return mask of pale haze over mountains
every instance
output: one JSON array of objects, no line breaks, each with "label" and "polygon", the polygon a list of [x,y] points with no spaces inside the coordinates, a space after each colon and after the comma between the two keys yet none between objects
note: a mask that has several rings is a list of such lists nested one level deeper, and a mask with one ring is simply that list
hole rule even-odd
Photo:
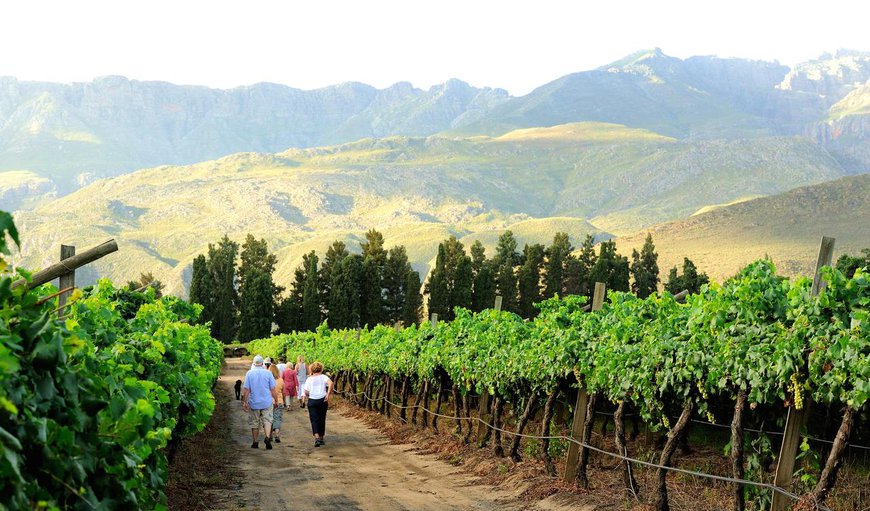
[{"label": "pale haze over mountains", "polygon": [[[370,227],[386,231],[388,244],[405,243],[417,268],[424,270],[438,241],[449,235],[490,239],[494,230],[512,226],[529,241],[548,241],[556,230],[568,230],[576,244],[587,231],[602,236],[626,235],[663,222],[685,218],[703,207],[780,193],[870,171],[870,53],[843,51],[789,68],[775,63],[710,57],[672,58],[658,50],[642,51],[602,67],[565,76],[516,98],[499,89],[473,87],[456,79],[423,91],[401,82],[383,90],[352,82],[307,92],[271,83],[223,90],[106,77],[89,83],[59,84],[0,79],[0,210],[20,209],[29,264],[39,266],[47,262],[38,258],[69,237],[84,245],[113,235],[127,244],[126,253],[96,268],[119,281],[150,270],[180,293],[192,258],[226,231],[239,238],[247,232],[268,238],[281,257],[278,278],[287,280],[303,251],[323,251],[332,239],[352,239]],[[802,251],[806,242],[792,240],[784,250]],[[862,244],[846,232],[843,246]],[[830,188],[837,191],[867,189],[854,185]],[[124,175],[85,186],[99,178]]]}]

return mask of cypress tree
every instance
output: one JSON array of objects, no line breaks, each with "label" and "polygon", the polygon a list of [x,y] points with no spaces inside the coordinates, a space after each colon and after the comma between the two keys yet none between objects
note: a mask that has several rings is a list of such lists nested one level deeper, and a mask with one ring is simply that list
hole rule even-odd
[{"label": "cypress tree", "polygon": [[573,249],[567,233],[559,232],[555,235],[551,245],[546,252],[545,283],[543,297],[548,298],[552,297],[557,294],[561,295],[565,294],[567,277],[566,270],[568,259]]},{"label": "cypress tree", "polygon": [[376,230],[372,229],[365,234],[366,241],[360,244],[363,260],[363,267],[362,280],[360,284],[361,294],[361,323],[371,326],[381,323],[386,319],[383,297],[383,281],[387,260],[387,253],[384,247],[384,239],[382,234]]},{"label": "cypress tree", "polygon": [[425,292],[429,296],[427,309],[429,314],[437,313],[440,318],[447,319],[450,294],[448,281],[448,277],[446,273],[446,256],[444,243],[440,243],[438,249],[435,265],[430,274],[426,287]]},{"label": "cypress tree", "polygon": [[[240,256],[241,262],[239,269],[240,334],[239,339],[245,341],[265,337],[271,333],[271,325],[280,306],[280,294],[284,288],[275,285],[273,276],[277,262],[277,257],[269,252],[266,239],[257,240],[253,235],[248,234],[242,247]],[[267,307],[263,304],[262,287],[267,280],[270,285],[271,306]],[[270,314],[266,317],[260,317],[261,314]],[[261,278],[266,275],[267,279]]]},{"label": "cypress tree", "polygon": [[[404,246],[397,246],[389,250],[383,278],[385,321],[391,324],[401,321],[403,317],[407,293],[411,291],[407,287],[408,282],[407,278],[408,274],[412,269],[408,259],[406,250]],[[419,293],[419,286],[415,292]]]},{"label": "cypress tree", "polygon": [[602,282],[606,285],[608,290],[629,292],[629,263],[627,258],[616,253],[616,245],[614,241],[605,241],[601,243],[600,253],[590,273],[590,283],[594,285],[595,282]]},{"label": "cypress tree", "polygon": [[212,336],[225,343],[229,343],[236,339],[238,325],[238,305],[239,299],[236,287],[236,258],[238,254],[238,244],[230,240],[226,234],[216,246],[209,244],[207,266],[214,282],[212,328]]},{"label": "cypress tree", "polygon": [[276,313],[277,314],[276,321],[279,327],[279,333],[285,333],[298,332],[303,330],[302,316],[303,302],[303,296],[307,275],[306,256],[303,256],[303,262],[294,271],[294,279],[291,284],[289,294],[285,299],[281,301]]},{"label": "cypress tree", "polygon": [[518,272],[518,288],[519,294],[518,303],[519,315],[525,318],[530,318],[536,315],[536,311],[534,304],[541,301],[541,270],[544,264],[545,248],[542,244],[527,245],[524,246],[523,259],[523,263]]},{"label": "cypress tree", "polygon": [[657,263],[658,254],[656,253],[651,234],[648,233],[644,244],[639,254],[635,249],[632,253],[632,262],[630,270],[633,278],[632,287],[632,291],[640,298],[644,298],[657,292],[659,280],[659,269]]},{"label": "cypress tree", "polygon": [[243,294],[246,286],[249,279],[253,279],[260,273],[266,273],[273,276],[277,262],[277,257],[273,254],[269,253],[267,243],[265,239],[256,240],[253,235],[248,234],[241,248],[239,274],[239,293]]},{"label": "cypress tree", "polygon": [[321,308],[328,317],[329,312],[329,298],[331,293],[332,277],[334,271],[340,261],[350,255],[344,242],[337,240],[327,249],[320,271],[319,283],[320,283]]},{"label": "cypress tree", "polygon": [[271,333],[274,311],[273,284],[271,274],[264,272],[250,271],[247,277],[245,293],[240,298],[240,327],[238,337],[241,342],[246,342],[256,339],[268,337]]},{"label": "cypress tree", "polygon": [[517,242],[513,235],[512,231],[508,230],[500,236],[493,261],[497,271],[496,279],[497,293],[502,296],[502,309],[507,311],[518,312],[517,293],[517,279],[514,268],[520,261],[520,255],[516,252]]},{"label": "cypress tree", "polygon": [[425,292],[430,295],[428,313],[437,313],[440,319],[449,320],[454,318],[453,307],[458,306],[470,308],[472,301],[473,276],[472,261],[465,253],[463,244],[453,236],[451,236],[439,245],[435,268],[431,273]]},{"label": "cypress tree", "polygon": [[463,253],[458,260],[456,265],[450,297],[450,318],[454,317],[453,307],[461,307],[470,309],[472,305],[473,291],[473,279],[474,281],[471,259]]},{"label": "cypress tree", "polygon": [[693,262],[689,258],[684,258],[682,275],[678,275],[676,266],[670,270],[668,281],[664,286],[665,290],[672,294],[676,294],[684,290],[692,294],[698,293],[703,285],[710,281],[706,273],[698,273],[697,268]]},{"label": "cypress tree", "polygon": [[385,264],[387,257],[387,253],[384,247],[384,238],[382,233],[374,229],[370,229],[365,236],[366,241],[360,243],[363,258],[370,257],[372,258],[381,265]]},{"label": "cypress tree", "polygon": [[401,320],[404,326],[409,326],[413,324],[419,324],[422,311],[421,279],[419,273],[412,269],[406,275],[406,282],[405,286],[406,292],[405,297],[406,299],[403,308]]},{"label": "cypress tree", "polygon": [[514,272],[514,268],[507,259],[498,268],[496,278],[497,294],[502,295],[502,310],[518,313],[517,286],[517,278]]},{"label": "cypress tree", "polygon": [[495,255],[493,259],[497,266],[502,266],[506,261],[512,266],[516,266],[520,261],[520,255],[517,251],[518,244],[511,230],[506,230],[499,238],[496,249]]},{"label": "cypress tree", "polygon": [[496,293],[496,289],[494,265],[492,261],[486,258],[484,245],[477,239],[470,248],[471,258],[471,264],[473,276],[471,311],[478,312],[493,307]]},{"label": "cypress tree", "polygon": [[591,272],[597,261],[597,257],[594,245],[594,236],[587,234],[581,246],[581,250],[578,256],[578,263],[575,267],[578,269],[579,291],[577,294],[585,295],[591,298],[594,288],[594,282],[591,278]]},{"label": "cypress tree", "polygon": [[487,260],[485,253],[485,248],[479,239],[474,241],[470,248],[470,255],[472,266],[472,270],[475,276],[478,274]]},{"label": "cypress tree", "polygon": [[319,326],[321,321],[320,298],[320,290],[318,276],[318,257],[313,249],[310,253],[303,257],[303,264],[305,272],[302,291],[301,324],[302,329],[308,331],[313,331]]},{"label": "cypress tree", "polygon": [[329,307],[330,313],[328,319],[329,326],[334,329],[355,328],[361,326],[360,319],[360,285],[363,270],[362,255],[349,255],[341,260],[337,265],[332,275],[332,280]]},{"label": "cypress tree", "polygon": [[214,283],[208,268],[205,255],[201,254],[194,258],[192,266],[192,274],[189,295],[190,302],[202,305],[203,309],[199,319],[199,323],[205,323],[212,320],[213,314],[213,295]]},{"label": "cypress tree", "polygon": [[275,313],[275,321],[277,325],[277,333],[282,334],[288,334],[293,332],[297,332],[301,330],[301,301],[289,296],[280,301]]},{"label": "cypress tree", "polygon": [[384,317],[384,312],[382,282],[382,269],[376,259],[372,257],[364,257],[362,263],[362,271],[359,284],[360,292],[360,320],[362,325],[367,325],[373,327],[383,321]]},{"label": "cypress tree", "polygon": [[[669,270],[668,280],[664,284],[664,289],[672,294],[676,294],[683,290],[683,286],[682,279],[678,275],[678,271],[676,265]],[[674,290],[679,289],[678,292]]]},{"label": "cypress tree", "polygon": [[491,260],[486,260],[474,277],[473,293],[472,298],[472,310],[478,312],[493,307],[496,294],[496,274],[494,264]]},{"label": "cypress tree", "polygon": [[566,259],[564,265],[564,286],[563,291],[564,295],[585,295],[585,291],[588,281],[588,273],[586,273],[580,259],[571,254]]}]

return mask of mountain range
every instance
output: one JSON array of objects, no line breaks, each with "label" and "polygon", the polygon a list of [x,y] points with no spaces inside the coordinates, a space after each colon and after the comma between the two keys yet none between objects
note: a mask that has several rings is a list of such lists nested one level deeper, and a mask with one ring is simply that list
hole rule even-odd
[{"label": "mountain range", "polygon": [[[468,243],[478,238],[491,248],[502,229],[512,228],[522,242],[549,242],[557,230],[569,232],[576,245],[587,232],[601,239],[618,236],[622,247],[631,247],[651,228],[668,264],[692,253],[709,263],[713,277],[727,276],[744,263],[721,244],[705,253],[685,235],[695,229],[724,233],[751,229],[735,221],[760,222],[768,195],[790,200],[788,191],[802,186],[849,203],[841,183],[864,179],[870,167],[870,53],[842,51],[790,68],[774,63],[710,57],[673,58],[656,49],[637,53],[597,69],[564,76],[518,98],[493,88],[476,88],[456,79],[423,91],[403,82],[382,90],[353,82],[308,92],[272,84],[221,90],[111,77],[78,84],[35,83],[0,77],[0,209],[15,209],[25,242],[23,263],[35,268],[54,262],[59,242],[85,246],[113,236],[122,244],[122,252],[89,269],[122,281],[150,271],[183,295],[192,258],[225,233],[238,240],[248,232],[267,239],[279,256],[278,281],[288,281],[302,254],[313,249],[323,252],[334,238],[353,244],[372,227],[384,231],[387,245],[406,244],[414,266],[424,273],[439,241],[452,234]],[[792,241],[783,253],[787,271],[804,271],[805,241]],[[865,232],[846,221],[842,246],[860,245]],[[799,235],[788,219],[820,223],[792,212],[777,221]],[[774,235],[766,231],[756,238],[759,258]]]},{"label": "mountain range", "polygon": [[680,139],[755,138],[761,136],[805,136],[817,142],[849,171],[860,172],[870,167],[870,150],[865,143],[870,132],[870,53],[843,50],[791,68],[775,63],[711,57],[673,58],[658,50],[642,51],[603,67],[566,76],[541,86],[523,97],[512,97],[502,89],[473,87],[457,79],[423,91],[403,82],[381,90],[361,83],[346,83],[309,91],[266,83],[226,90],[137,81],[111,75],[88,83],[66,84],[22,81],[0,76],[0,209],[29,207],[48,198],[64,195],[96,179],[152,166],[188,164],[242,152],[273,152],[397,135],[422,136],[444,133],[500,135],[519,128],[544,127],[573,122],[592,121],[621,124]]}]

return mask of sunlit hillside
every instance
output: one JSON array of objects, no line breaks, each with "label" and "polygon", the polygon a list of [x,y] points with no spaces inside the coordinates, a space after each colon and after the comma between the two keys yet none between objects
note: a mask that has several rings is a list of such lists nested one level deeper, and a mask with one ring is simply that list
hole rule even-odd
[{"label": "sunlit hillside", "polygon": [[689,257],[699,268],[719,281],[734,274],[743,266],[756,259],[769,256],[783,275],[812,275],[822,235],[836,238],[834,259],[845,253],[856,255],[864,248],[870,247],[870,173],[818,185],[802,187],[786,193],[725,206],[687,219],[656,226],[628,237],[617,239],[619,252],[630,254],[632,248],[640,249],[647,232],[651,233],[660,256],[658,265],[665,277],[669,268],[682,265],[683,257]]},{"label": "sunlit hillside", "polygon": [[288,282],[303,252],[324,249],[335,239],[346,239],[351,246],[369,228],[384,231],[388,244],[405,244],[415,266],[423,272],[435,253],[437,242],[452,234],[469,241],[478,237],[491,246],[499,231],[514,225],[523,242],[549,242],[556,231],[566,230],[577,244],[588,233],[603,236],[628,233],[653,224],[688,216],[703,207],[753,195],[777,194],[798,185],[816,183],[844,175],[837,162],[816,152],[811,141],[799,138],[772,137],[751,141],[679,141],[644,130],[599,123],[582,123],[537,129],[525,129],[498,137],[391,137],[320,148],[291,150],[275,154],[242,153],[189,166],[161,166],[105,180],[18,216],[23,231],[25,263],[36,268],[54,261],[62,241],[84,247],[115,236],[123,250],[93,267],[101,274],[122,280],[150,271],[170,284],[170,290],[183,294],[192,258],[225,233],[240,241],[247,233],[266,238],[280,257],[278,280]]}]

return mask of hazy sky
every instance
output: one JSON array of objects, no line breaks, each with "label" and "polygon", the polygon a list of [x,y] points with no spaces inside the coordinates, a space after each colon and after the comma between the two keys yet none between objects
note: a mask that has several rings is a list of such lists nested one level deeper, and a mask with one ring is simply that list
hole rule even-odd
[{"label": "hazy sky", "polygon": [[160,80],[225,88],[267,81],[308,89],[348,81],[361,81],[381,88],[401,80],[425,88],[455,76],[477,86],[503,87],[517,96],[562,75],[598,67],[643,48],[659,47],[672,56],[713,55],[796,63],[842,47],[870,51],[870,1],[693,0],[687,1],[528,0],[524,2],[464,0],[460,1],[296,0],[153,0],[69,1],[11,0],[0,5],[0,73],[26,80],[89,81],[97,76],[116,74],[142,80]]}]

